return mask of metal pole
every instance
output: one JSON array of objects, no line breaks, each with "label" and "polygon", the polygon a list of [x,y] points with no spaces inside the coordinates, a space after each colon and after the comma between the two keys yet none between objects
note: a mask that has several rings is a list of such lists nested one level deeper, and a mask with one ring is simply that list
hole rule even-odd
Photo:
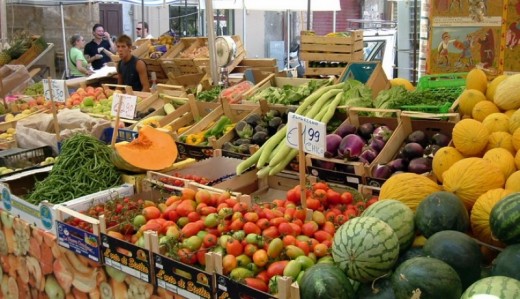
[{"label": "metal pole", "polygon": [[246,24],[247,26],[246,19],[246,15],[245,0],[242,1],[243,23],[243,38],[242,36],[243,44],[244,48],[247,49],[246,44],[246,39],[247,41],[246,34]]},{"label": "metal pole", "polygon": [[3,49],[4,43],[7,42],[7,15],[6,11],[7,9],[6,0],[0,0],[0,29],[1,27],[0,36],[0,49]]},{"label": "metal pole", "polygon": [[69,69],[68,62],[69,58],[67,49],[66,40],[67,40],[65,30],[64,15],[63,8],[63,4],[61,1],[60,3],[61,19],[63,42],[64,59],[65,65],[65,77],[68,78],[69,74]]},{"label": "metal pole", "polygon": [[412,82],[417,82],[418,63],[417,58],[417,40],[418,42],[417,35],[417,26],[418,28],[417,21],[417,7],[418,1],[414,0],[414,4],[413,27],[413,67]]},{"label": "metal pole", "polygon": [[210,59],[210,72],[213,84],[218,84],[219,81],[217,65],[216,64],[216,56],[215,39],[214,18],[213,11],[212,0],[205,0],[206,8],[206,19],[207,25],[208,47]]},{"label": "metal pole", "polygon": [[311,26],[311,0],[307,0],[307,31],[309,31],[311,27],[310,24]]},{"label": "metal pole", "polygon": [[291,39],[290,34],[291,36],[290,23],[290,10],[287,10],[287,69],[291,68],[290,67],[290,51]]},{"label": "metal pole", "polygon": [[333,32],[336,32],[336,22],[337,12],[335,11],[333,11]]},{"label": "metal pole", "polygon": [[[141,27],[144,28],[144,0],[142,0],[141,3],[141,20],[142,24]],[[145,38],[144,31],[144,29],[141,29],[141,38]]]}]

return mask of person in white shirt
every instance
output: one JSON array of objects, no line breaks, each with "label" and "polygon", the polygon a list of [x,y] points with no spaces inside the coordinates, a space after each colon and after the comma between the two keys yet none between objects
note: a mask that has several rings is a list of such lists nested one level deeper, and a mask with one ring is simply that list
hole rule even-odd
[{"label": "person in white shirt", "polygon": [[136,28],[137,38],[135,39],[136,41],[142,38],[147,39],[152,39],[153,37],[149,32],[148,22],[138,22]]}]

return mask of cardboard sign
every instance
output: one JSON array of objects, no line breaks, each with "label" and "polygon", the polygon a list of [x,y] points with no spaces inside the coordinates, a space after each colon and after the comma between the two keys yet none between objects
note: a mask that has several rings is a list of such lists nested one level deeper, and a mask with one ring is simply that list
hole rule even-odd
[{"label": "cardboard sign", "polygon": [[49,84],[49,80],[47,79],[42,79],[44,90],[44,95],[46,100],[51,100],[51,91],[52,93],[52,100],[56,102],[65,103],[66,99],[68,96],[65,80],[50,80],[50,87]]},{"label": "cardboard sign", "polygon": [[119,115],[120,118],[132,119],[134,118],[137,104],[137,96],[118,93],[115,93],[113,97],[111,113],[112,116],[117,116],[119,110],[120,110]]},{"label": "cardboard sign", "polygon": [[65,223],[57,220],[57,230],[58,244],[74,252],[90,259],[96,262],[100,262],[100,254],[99,237],[96,235],[82,230],[78,228]]},{"label": "cardboard sign", "polygon": [[325,123],[314,120],[291,112],[288,116],[286,143],[291,148],[299,149],[298,138],[298,123],[302,123],[303,148],[304,152],[318,156],[323,157],[326,150],[326,127]]}]

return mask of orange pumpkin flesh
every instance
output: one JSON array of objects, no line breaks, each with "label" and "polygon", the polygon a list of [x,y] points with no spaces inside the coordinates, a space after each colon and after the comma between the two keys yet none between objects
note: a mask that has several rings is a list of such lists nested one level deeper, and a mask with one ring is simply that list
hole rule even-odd
[{"label": "orange pumpkin flesh", "polygon": [[145,126],[140,129],[138,137],[130,143],[119,143],[115,144],[115,149],[120,158],[132,166],[145,170],[162,170],[172,165],[177,157],[178,153],[176,145],[172,137],[166,133],[148,126]]}]

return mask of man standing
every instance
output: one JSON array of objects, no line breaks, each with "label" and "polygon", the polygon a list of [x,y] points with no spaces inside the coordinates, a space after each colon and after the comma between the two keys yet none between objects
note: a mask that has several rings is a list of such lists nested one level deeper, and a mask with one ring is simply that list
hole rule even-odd
[{"label": "man standing", "polygon": [[153,37],[149,32],[149,27],[147,22],[139,22],[138,24],[137,22],[136,30],[137,36],[136,41],[142,38],[147,39],[152,39]]},{"label": "man standing", "polygon": [[103,25],[99,24],[94,24],[92,31],[94,37],[90,42],[85,45],[84,52],[85,56],[87,60],[92,66],[95,70],[102,68],[104,64],[111,61],[110,53],[114,53],[116,50],[114,43],[112,42],[110,34],[107,32],[105,32]]},{"label": "man standing", "polygon": [[117,52],[121,60],[119,62],[117,66],[118,80],[118,84],[131,86],[133,90],[148,92],[150,91],[150,84],[148,80],[148,76],[146,64],[131,53],[132,47],[132,41],[130,37],[126,35],[122,35],[116,39]]}]

